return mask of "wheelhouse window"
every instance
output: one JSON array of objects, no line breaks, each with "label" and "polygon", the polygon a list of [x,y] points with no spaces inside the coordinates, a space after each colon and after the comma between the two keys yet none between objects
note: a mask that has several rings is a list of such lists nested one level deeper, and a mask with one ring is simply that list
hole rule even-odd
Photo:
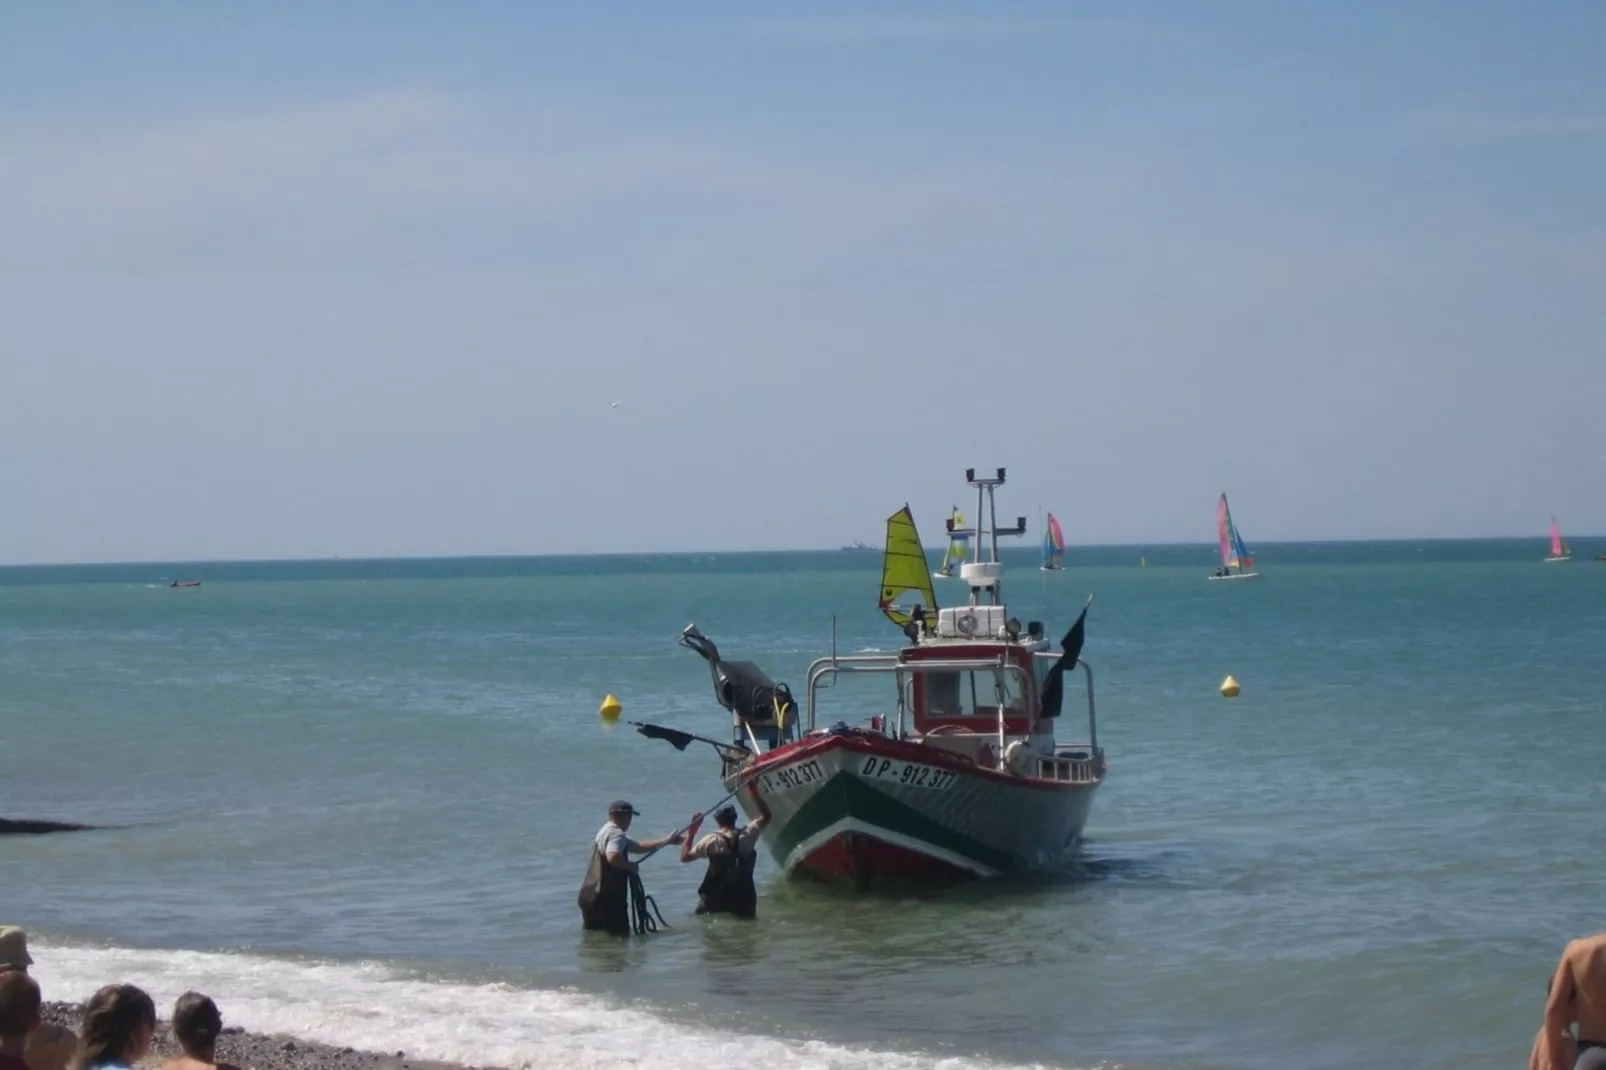
[{"label": "wheelhouse window", "polygon": [[924,673],[919,676],[924,716],[940,718],[971,717],[992,719],[997,717],[999,705],[999,684],[1002,683],[1002,698],[1006,715],[1013,716],[1024,713],[1026,705],[1023,680],[1018,672],[1006,670],[1000,673],[989,671],[949,671]]}]

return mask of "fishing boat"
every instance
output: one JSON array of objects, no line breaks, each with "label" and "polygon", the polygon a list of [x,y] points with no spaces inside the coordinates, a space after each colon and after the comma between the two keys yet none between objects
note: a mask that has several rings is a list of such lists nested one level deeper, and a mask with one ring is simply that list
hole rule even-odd
[{"label": "fishing boat", "polygon": [[1064,538],[1059,522],[1052,513],[1048,513],[1042,546],[1043,560],[1040,571],[1056,571],[1063,570],[1062,560],[1065,550]]},{"label": "fishing boat", "polygon": [[932,574],[933,578],[943,579],[954,578],[959,574],[960,567],[969,556],[970,532],[964,525],[964,519],[958,507],[953,506],[946,524],[948,535],[948,543],[941,566]]},{"label": "fishing boat", "polygon": [[[958,571],[970,594],[968,604],[939,608],[909,506],[889,517],[879,608],[907,639],[894,653],[839,655],[834,650],[809,665],[800,709],[787,685],[775,683],[751,662],[730,661],[692,624],[679,641],[707,660],[717,702],[732,715],[732,743],[712,742],[723,758],[722,778],[749,817],[768,813],[761,838],[787,877],[814,876],[864,891],[880,886],[993,877],[1059,867],[1078,844],[1107,765],[1096,736],[1092,671],[1081,658],[1087,606],[1055,648],[1039,622],[1013,618],[1003,600],[998,538],[1025,534],[1025,519],[1000,529],[992,499],[1006,474],[965,477],[978,496],[971,558]],[[884,676],[889,685],[885,702],[869,720],[849,723],[857,704],[829,712],[824,697],[843,676]],[[1063,698],[1080,667],[1086,696],[1086,733],[1070,743],[1057,739]],[[641,731],[684,748],[689,734],[643,725]]]},{"label": "fishing boat", "polygon": [[1236,580],[1258,578],[1260,574],[1249,570],[1254,563],[1232,518],[1226,494],[1222,493],[1218,501],[1217,520],[1221,566],[1207,578],[1214,580]]},{"label": "fishing boat", "polygon": [[179,580],[175,579],[169,584],[170,588],[190,588],[199,587],[203,581],[195,580]]},{"label": "fishing boat", "polygon": [[1571,554],[1570,549],[1562,539],[1555,517],[1553,516],[1550,522],[1550,551],[1545,559],[1545,563],[1554,563],[1571,561]]}]

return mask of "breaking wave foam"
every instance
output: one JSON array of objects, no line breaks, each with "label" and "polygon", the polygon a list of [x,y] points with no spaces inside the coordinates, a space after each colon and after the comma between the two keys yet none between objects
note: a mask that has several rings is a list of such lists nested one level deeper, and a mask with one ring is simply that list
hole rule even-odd
[{"label": "breaking wave foam", "polygon": [[410,1058],[452,1061],[477,1066],[552,1068],[759,1066],[781,1070],[982,1070],[1003,1065],[967,1057],[901,1053],[704,1029],[674,1021],[601,997],[572,992],[419,980],[377,963],[304,962],[241,954],[66,946],[33,942],[36,962],[32,969],[48,1000],[82,1001],[105,983],[134,983],[150,993],[164,1018],[177,996],[193,989],[215,997],[228,1024],[261,1034],[282,1033],[313,1041],[377,1052],[405,1051]]}]

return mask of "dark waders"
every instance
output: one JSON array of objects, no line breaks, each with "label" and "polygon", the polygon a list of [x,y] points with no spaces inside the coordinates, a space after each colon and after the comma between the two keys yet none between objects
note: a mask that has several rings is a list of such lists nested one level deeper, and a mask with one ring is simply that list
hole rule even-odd
[{"label": "dark waders", "polygon": [[745,918],[755,918],[757,895],[753,875],[757,859],[756,852],[740,853],[737,846],[738,835],[733,831],[729,836],[722,829],[717,833],[721,842],[711,845],[707,855],[708,870],[698,890],[699,902],[696,914],[726,913]]},{"label": "dark waders", "polygon": [[584,929],[604,931],[617,936],[630,936],[632,931],[628,898],[629,886],[629,874],[610,865],[600,849],[594,845],[584,880],[578,894],[578,902],[582,915]]}]

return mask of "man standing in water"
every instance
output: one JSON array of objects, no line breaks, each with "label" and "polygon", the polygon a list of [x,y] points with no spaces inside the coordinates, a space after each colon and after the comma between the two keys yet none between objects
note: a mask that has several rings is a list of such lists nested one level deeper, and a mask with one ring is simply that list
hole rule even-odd
[{"label": "man standing in water", "polygon": [[714,813],[716,831],[693,843],[703,818],[701,813],[693,815],[681,846],[680,858],[683,864],[706,858],[708,865],[707,872],[699,888],[697,914],[729,913],[739,917],[752,918],[756,917],[756,889],[753,877],[758,836],[766,823],[766,816],[755,817],[743,830],[736,827],[737,812],[735,806],[726,806]]},{"label": "man standing in water", "polygon": [[629,912],[629,879],[637,865],[627,857],[631,853],[644,853],[669,844],[682,842],[678,831],[661,838],[637,842],[626,835],[634,816],[640,815],[627,800],[616,800],[609,806],[609,820],[597,834],[583,884],[578,895],[584,929],[605,931],[613,935],[629,936],[632,930]]},{"label": "man standing in water", "polygon": [[[1570,941],[1563,953],[1551,983],[1547,1000],[1539,1063],[1548,1070],[1606,1070],[1606,932]],[[1569,1028],[1574,1022],[1578,1026],[1575,1064],[1568,1064]]]}]

